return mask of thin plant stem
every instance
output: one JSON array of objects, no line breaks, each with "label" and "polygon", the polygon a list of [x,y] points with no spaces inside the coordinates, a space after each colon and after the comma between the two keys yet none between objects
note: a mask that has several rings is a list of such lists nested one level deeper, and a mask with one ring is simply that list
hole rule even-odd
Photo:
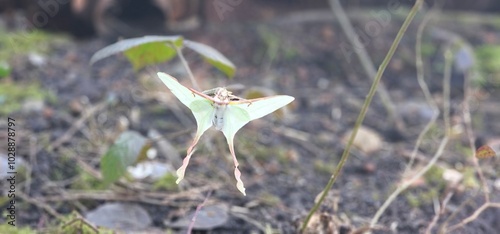
[{"label": "thin plant stem", "polygon": [[[374,79],[376,75],[376,72],[374,64],[367,52],[363,44],[359,40],[359,36],[355,31],[339,0],[331,0],[329,1],[331,9],[335,16],[337,16],[339,23],[345,34],[351,43],[363,69],[364,69],[365,73],[369,78]],[[404,123],[396,110],[395,106],[391,100],[390,96],[388,93],[387,89],[383,83],[379,83],[377,91],[382,103],[391,119],[395,124],[398,130],[404,130]]]},{"label": "thin plant stem", "polygon": [[313,207],[312,207],[303,223],[300,231],[303,232],[307,226],[312,216],[318,209],[337,179],[350,154],[350,150],[357,133],[365,117],[366,113],[375,94],[383,74],[394,54],[398,46],[408,27],[424,1],[422,0],[417,0],[403,23],[390,48],[379,68],[371,87],[356,121],[349,139],[343,153],[340,161],[323,191],[320,197]]},{"label": "thin plant stem", "polygon": [[463,202],[456,208],[454,210],[444,221],[440,226],[440,227],[437,233],[445,233],[448,226],[448,223],[452,220],[469,204],[474,202],[474,198],[476,194],[476,192],[473,192],[469,198],[465,201]]},{"label": "thin plant stem", "polygon": [[459,223],[455,225],[450,227],[447,231],[449,232],[447,233],[453,233],[453,231],[461,227],[462,227],[468,223],[473,221],[484,211],[489,208],[500,208],[500,203],[494,203],[489,202],[485,203],[479,208],[470,216],[463,220]]},{"label": "thin plant stem", "polygon": [[208,200],[211,195],[213,190],[210,190],[206,196],[203,202],[199,205],[198,205],[196,210],[192,218],[187,231],[187,234],[189,234],[191,233],[196,221],[196,218],[198,214],[201,209],[201,208],[205,206]]},{"label": "thin plant stem", "polygon": [[445,211],[447,205],[449,201],[454,194],[453,192],[449,192],[444,198],[440,207],[436,212],[435,216],[434,217],[428,226],[425,232],[426,234],[430,234],[433,228],[436,224],[440,217]]},{"label": "thin plant stem", "polygon": [[433,98],[425,81],[424,75],[424,71],[422,53],[422,37],[424,29],[427,24],[435,15],[437,7],[432,9],[424,18],[421,23],[418,29],[416,37],[416,44],[415,48],[416,52],[416,62],[417,80],[427,102],[430,106],[432,110],[433,114],[431,118],[424,128],[419,134],[410,157],[410,160],[407,165],[405,172],[408,172],[411,168],[413,164],[423,139],[427,133],[438,119],[440,113],[436,103]]},{"label": "thin plant stem", "polygon": [[486,202],[490,202],[489,189],[481,167],[479,165],[478,158],[477,160],[474,139],[475,139],[471,121],[471,117],[469,101],[471,95],[470,92],[470,83],[469,85],[470,77],[470,71],[467,71],[465,75],[464,86],[464,92],[463,109],[462,111],[464,122],[466,134],[468,138],[470,148],[472,152],[472,160],[475,168],[478,174],[482,186],[484,197]]},{"label": "thin plant stem", "polygon": [[191,81],[193,85],[193,88],[197,90],[201,90],[187,62],[184,57],[182,50],[182,48],[180,48],[177,46],[173,45],[174,49],[175,48],[178,55],[182,63],[186,70]]},{"label": "thin plant stem", "polygon": [[[471,157],[473,157],[472,160],[474,167],[478,174],[486,201],[489,202],[490,200],[489,195],[489,191],[484,174],[481,168],[475,155],[474,134],[472,128],[470,113],[469,103],[470,95],[470,82],[471,70],[470,68],[465,72],[464,89],[464,99],[462,103],[462,113],[466,132],[469,142],[469,146],[473,152]],[[440,30],[441,36],[443,39],[447,40],[449,44],[454,46],[455,50],[459,49],[463,49],[467,50],[471,54],[473,54],[473,49],[471,45],[464,39],[460,36],[452,32]]]},{"label": "thin plant stem", "polygon": [[396,198],[399,194],[405,190],[418,179],[424,175],[437,161],[443,153],[446,146],[448,142],[450,135],[450,122],[449,118],[450,110],[450,85],[452,62],[452,53],[449,47],[445,52],[445,68],[443,82],[443,112],[444,126],[445,135],[441,141],[437,151],[432,158],[424,168],[417,173],[410,179],[405,182],[401,185],[389,196],[381,207],[377,211],[370,223],[370,227],[375,226],[383,213],[388,207]]}]

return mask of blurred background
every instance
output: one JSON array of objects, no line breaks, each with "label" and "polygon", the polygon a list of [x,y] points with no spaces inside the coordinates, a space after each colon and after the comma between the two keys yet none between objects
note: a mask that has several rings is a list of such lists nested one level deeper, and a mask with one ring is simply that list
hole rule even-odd
[{"label": "blurred background", "polygon": [[[361,46],[351,44],[354,40],[346,34],[333,0],[205,0],[0,0],[0,130],[6,132],[9,117],[16,121],[16,213],[17,228],[9,227],[5,211],[9,204],[6,187],[8,160],[5,134],[0,134],[0,233],[36,233],[84,233],[82,226],[100,226],[137,233],[185,233],[195,213],[198,221],[194,229],[200,233],[294,233],[326,184],[338,162],[376,72],[415,0],[353,0],[340,2]],[[451,1],[426,1],[405,34],[383,77],[379,95],[375,96],[343,172],[308,228],[310,233],[348,233],[366,225],[394,189],[429,163],[445,134],[443,119],[443,79],[448,64],[444,53],[453,47],[451,59],[450,141],[436,164],[393,202],[381,218],[374,233],[423,233],[427,228],[433,233],[444,227],[453,228],[459,233],[497,233],[500,209],[485,209],[468,224],[459,225],[484,203],[500,203],[500,103],[500,1],[491,0]],[[235,78],[229,79],[191,50],[184,51],[188,63],[203,90],[236,84],[234,94],[248,98],[281,94],[295,96],[295,101],[281,112],[250,123],[236,134],[235,146],[247,192],[246,198],[235,189],[232,163],[222,133],[210,131],[204,135],[180,185],[175,184],[175,169],[179,167],[197,126],[190,113],[156,78],[156,71],[167,72],[189,87],[188,74],[179,58],[136,71],[123,55],[117,54],[89,66],[90,59],[95,52],[122,39],[146,35],[178,35],[214,47],[236,65]],[[155,139],[145,163],[127,169],[127,176],[109,187],[102,180],[100,160],[124,132],[133,132],[135,143]],[[411,156],[417,138],[434,114],[417,81],[417,54],[415,46],[420,36],[422,44],[423,76],[442,114],[424,137],[416,156]],[[488,144],[497,156],[479,160],[473,157],[475,149]],[[195,209],[209,195],[200,214]],[[414,160],[413,168],[406,170],[409,160]],[[74,210],[85,219],[71,215]],[[418,34],[422,22],[427,26]],[[435,15],[426,22],[430,11]]]},{"label": "blurred background", "polygon": [[[250,1],[237,0],[225,2],[227,1],[173,0],[147,0],[143,1],[125,0],[57,0],[52,1],[2,0],[0,4],[0,10],[6,28],[14,28],[23,22],[31,27],[70,33],[78,38],[83,37],[103,36],[112,38],[138,36],[146,34],[155,34],[176,33],[194,30],[208,23],[217,23],[225,20],[232,21],[246,21],[269,20],[273,18],[295,12],[328,9],[328,1],[279,0],[269,1],[262,0]],[[461,11],[496,12],[500,11],[500,3],[492,0],[480,0],[476,1],[446,1],[444,9]],[[384,7],[392,1],[360,0],[346,1],[343,3],[347,9],[356,8]],[[414,1],[393,1],[410,7]]]}]

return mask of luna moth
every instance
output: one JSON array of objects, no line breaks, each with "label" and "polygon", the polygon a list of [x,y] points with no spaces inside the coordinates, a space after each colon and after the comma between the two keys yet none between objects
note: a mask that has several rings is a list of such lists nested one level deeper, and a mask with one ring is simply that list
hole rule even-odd
[{"label": "luna moth", "polygon": [[239,164],[235,155],[233,142],[236,132],[249,122],[271,113],[293,101],[294,97],[282,95],[246,100],[233,95],[229,91],[224,88],[217,88],[202,92],[183,86],[173,77],[158,71],[158,76],[160,79],[180,101],[192,111],[197,123],[197,131],[193,141],[187,150],[187,156],[185,157],[181,166],[177,171],[177,184],[184,178],[185,172],[195,147],[203,133],[212,126],[223,133],[227,141],[231,155],[232,155],[235,168],[234,173],[237,189],[246,196],[244,184],[241,179],[241,173],[238,168]]}]

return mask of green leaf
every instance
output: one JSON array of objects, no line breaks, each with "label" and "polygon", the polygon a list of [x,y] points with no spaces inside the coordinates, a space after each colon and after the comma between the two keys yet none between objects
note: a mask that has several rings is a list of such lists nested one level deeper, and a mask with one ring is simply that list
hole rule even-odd
[{"label": "green leaf", "polygon": [[10,75],[11,71],[11,69],[8,63],[4,62],[5,61],[0,61],[0,78],[6,77]]},{"label": "green leaf", "polygon": [[90,61],[90,65],[102,59],[118,53],[123,52],[128,59],[132,64],[135,70],[140,69],[148,65],[155,64],[167,61],[171,59],[176,55],[176,49],[172,46],[182,47],[183,43],[183,37],[179,36],[143,36],[145,37],[127,39],[119,41],[100,50],[93,55]]},{"label": "green leaf", "polygon": [[144,137],[138,133],[133,131],[127,131],[122,133],[101,159],[100,167],[104,182],[106,185],[116,181],[125,174],[127,167],[133,165],[137,162],[145,159],[147,150],[151,147],[151,143]]},{"label": "green leaf", "polygon": [[150,43],[141,45],[130,49],[124,52],[125,55],[132,64],[134,69],[136,71],[148,65],[157,64],[163,62],[168,61],[173,58],[177,54],[175,49],[165,45],[165,43],[161,42],[156,42],[154,43]]},{"label": "green leaf", "polygon": [[193,50],[203,56],[206,61],[224,73],[231,78],[234,76],[236,69],[235,65],[228,59],[218,51],[212,47],[196,42],[188,40],[184,40],[184,46]]}]

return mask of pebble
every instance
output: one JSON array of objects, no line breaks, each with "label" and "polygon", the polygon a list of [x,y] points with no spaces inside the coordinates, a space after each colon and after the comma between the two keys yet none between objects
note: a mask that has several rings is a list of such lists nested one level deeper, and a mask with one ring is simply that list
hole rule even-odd
[{"label": "pebble", "polygon": [[[379,150],[382,146],[383,142],[381,137],[378,133],[371,129],[367,127],[361,126],[359,129],[357,134],[353,143],[353,146],[357,148],[361,151],[366,154],[370,154],[375,152]],[[344,136],[343,139],[344,143],[347,143],[352,131],[348,131]]]}]

